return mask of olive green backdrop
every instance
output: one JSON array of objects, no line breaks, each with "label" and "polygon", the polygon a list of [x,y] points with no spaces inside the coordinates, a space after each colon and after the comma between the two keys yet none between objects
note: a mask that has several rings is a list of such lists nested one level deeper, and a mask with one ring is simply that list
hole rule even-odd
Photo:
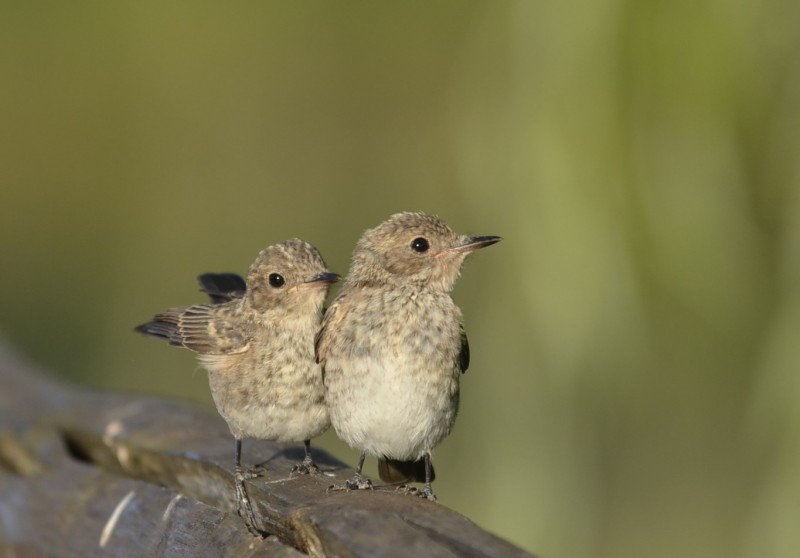
[{"label": "olive green backdrop", "polygon": [[[6,2],[0,9],[0,329],[21,350],[60,376],[88,385],[163,394],[211,405],[206,381],[191,354],[136,336],[131,328],[162,308],[203,301],[193,278],[204,271],[245,271],[261,247],[296,235],[317,245],[333,269],[345,274],[353,245],[362,231],[400,210],[437,212],[460,232],[503,235],[505,242],[470,257],[453,295],[464,310],[474,359],[463,383],[462,410],[454,432],[435,452],[439,501],[543,557],[795,557],[800,555],[800,57],[800,3],[779,1],[366,2]],[[357,456],[329,431],[320,443],[352,464]]]}]

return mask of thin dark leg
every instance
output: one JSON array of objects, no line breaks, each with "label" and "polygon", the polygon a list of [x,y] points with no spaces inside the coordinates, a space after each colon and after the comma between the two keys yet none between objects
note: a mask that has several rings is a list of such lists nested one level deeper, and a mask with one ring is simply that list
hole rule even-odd
[{"label": "thin dark leg", "polygon": [[291,473],[306,474],[319,474],[321,473],[318,467],[313,461],[311,454],[311,445],[310,440],[304,440],[305,452],[305,458],[301,463],[294,466]]},{"label": "thin dark leg", "polygon": [[256,521],[255,514],[245,488],[244,481],[246,477],[242,470],[241,463],[241,452],[242,442],[240,438],[235,437],[235,458],[234,479],[238,513],[244,520],[249,531],[256,536],[263,536],[256,526]]},{"label": "thin dark leg", "polygon": [[373,486],[371,480],[363,477],[362,474],[363,465],[366,457],[366,452],[362,451],[359,458],[358,464],[356,468],[354,477],[341,485],[337,484],[331,485],[328,489],[328,491],[337,491],[344,490],[348,491],[353,490],[362,490],[367,489],[372,490]]},{"label": "thin dark leg", "polygon": [[423,492],[425,497],[430,500],[436,501],[436,498],[432,491],[431,482],[432,484],[432,469],[431,456],[430,452],[425,452],[424,456],[425,476],[425,482]]},{"label": "thin dark leg", "polygon": [[366,454],[363,450],[360,454],[360,455],[357,467],[355,472],[357,477],[358,475],[359,477],[362,475],[362,471],[366,456]]},{"label": "thin dark leg", "polygon": [[398,487],[398,490],[404,492],[402,493],[410,494],[425,498],[432,501],[436,501],[436,497],[433,493],[431,484],[433,479],[433,475],[432,460],[430,452],[425,452],[423,455],[423,461],[425,476],[425,482],[422,490],[404,485]]}]

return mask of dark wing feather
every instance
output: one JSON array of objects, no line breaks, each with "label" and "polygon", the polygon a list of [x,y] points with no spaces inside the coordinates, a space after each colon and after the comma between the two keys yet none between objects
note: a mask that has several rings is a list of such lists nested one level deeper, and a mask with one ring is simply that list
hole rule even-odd
[{"label": "dark wing feather", "polygon": [[174,308],[165,311],[157,315],[149,322],[140,325],[135,328],[135,331],[172,343],[171,339],[177,330],[180,316],[186,308]]},{"label": "dark wing feather", "polygon": [[460,351],[458,357],[458,365],[460,370],[462,374],[465,373],[469,366],[470,360],[470,353],[468,339],[465,331],[462,324],[461,331],[461,344]]},{"label": "dark wing feather", "polygon": [[211,302],[216,304],[223,303],[242,298],[246,291],[246,282],[239,275],[232,273],[206,273],[201,275],[197,278],[201,291],[209,295]]}]

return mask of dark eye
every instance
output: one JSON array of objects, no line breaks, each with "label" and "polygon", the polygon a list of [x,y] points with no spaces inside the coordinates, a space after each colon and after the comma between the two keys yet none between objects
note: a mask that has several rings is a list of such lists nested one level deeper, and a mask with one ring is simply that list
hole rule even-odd
[{"label": "dark eye", "polygon": [[285,282],[284,277],[277,273],[271,273],[268,277],[268,281],[270,285],[275,288],[279,288],[283,286]]},{"label": "dark eye", "polygon": [[422,253],[426,252],[429,248],[429,242],[423,237],[418,237],[413,240],[411,244],[411,248],[417,252]]}]

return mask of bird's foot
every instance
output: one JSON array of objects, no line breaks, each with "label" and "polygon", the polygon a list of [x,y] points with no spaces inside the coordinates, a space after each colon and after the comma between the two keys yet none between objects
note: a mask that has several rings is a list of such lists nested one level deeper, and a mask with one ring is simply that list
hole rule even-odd
[{"label": "bird's foot", "polygon": [[342,484],[336,484],[329,486],[327,490],[328,492],[341,491],[364,490],[373,490],[374,488],[371,480],[357,474],[351,479],[346,481]]},{"label": "bird's foot", "polygon": [[433,493],[430,485],[425,485],[421,490],[415,487],[411,487],[406,485],[401,485],[396,490],[405,494],[417,496],[432,501],[437,501],[436,497]]},{"label": "bird's foot", "polygon": [[321,473],[320,469],[313,461],[310,457],[306,457],[302,462],[295,465],[292,469],[291,474],[304,475],[308,474],[315,475],[320,475]]},{"label": "bird's foot", "polygon": [[247,469],[241,473],[242,479],[247,480],[261,477],[266,474],[266,468],[262,465],[256,465]]}]

